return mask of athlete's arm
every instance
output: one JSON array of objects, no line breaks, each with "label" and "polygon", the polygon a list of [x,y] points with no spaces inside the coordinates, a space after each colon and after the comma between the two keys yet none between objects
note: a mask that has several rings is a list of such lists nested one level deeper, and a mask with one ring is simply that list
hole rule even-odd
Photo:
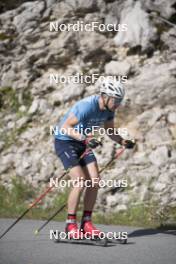
[{"label": "athlete's arm", "polygon": [[104,127],[108,136],[114,141],[122,145],[123,145],[123,144],[125,140],[119,135],[114,134],[114,128],[115,130],[114,125],[114,121],[113,119],[108,121],[107,121],[104,123]]},{"label": "athlete's arm", "polygon": [[72,113],[71,113],[66,120],[62,126],[61,129],[65,129],[63,130],[66,131],[67,135],[77,140],[81,141],[85,139],[84,137],[85,136],[81,134],[73,127],[79,123],[79,121],[76,116]]},{"label": "athlete's arm", "polygon": [[108,121],[106,121],[104,125],[104,126],[106,130],[107,135],[113,140],[118,143],[122,145],[123,146],[125,146],[125,148],[132,149],[135,145],[136,144],[135,140],[127,140],[123,139],[120,135],[116,134],[118,135],[115,134],[115,136],[113,132],[114,130],[114,121],[112,120]]}]

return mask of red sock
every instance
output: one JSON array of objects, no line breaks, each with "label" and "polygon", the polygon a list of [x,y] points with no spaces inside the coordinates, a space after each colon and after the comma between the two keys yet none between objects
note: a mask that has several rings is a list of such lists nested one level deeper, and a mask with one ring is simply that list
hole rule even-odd
[{"label": "red sock", "polygon": [[[66,223],[66,232],[68,232],[74,228],[75,228],[76,220],[76,214],[69,214],[68,212]],[[73,220],[73,224],[72,222],[70,223],[69,224],[69,220]]]},{"label": "red sock", "polygon": [[[92,211],[85,210],[83,213],[83,222],[85,217],[86,218],[87,217],[91,219]],[[85,219],[85,221],[86,221],[86,220]]]},{"label": "red sock", "polygon": [[76,220],[76,214],[69,214],[68,212],[67,219],[72,219]]}]

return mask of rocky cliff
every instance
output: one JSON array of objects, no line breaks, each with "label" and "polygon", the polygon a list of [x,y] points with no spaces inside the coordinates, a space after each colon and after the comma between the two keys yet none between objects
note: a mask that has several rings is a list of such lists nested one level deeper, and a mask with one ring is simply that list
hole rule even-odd
[{"label": "rocky cliff", "polygon": [[[127,98],[126,104],[116,113],[116,124],[120,127],[127,127],[131,136],[137,139],[137,146],[134,151],[126,151],[120,159],[116,160],[111,168],[104,173],[102,177],[107,178],[128,180],[128,188],[104,188],[100,190],[97,207],[103,210],[114,211],[127,210],[128,206],[142,203],[146,205],[156,203],[159,207],[168,206],[176,207],[176,107],[176,49],[175,45],[176,35],[176,5],[173,0],[164,1],[100,0],[69,0],[65,1],[49,0],[18,3],[9,10],[4,3],[0,19],[0,121],[0,150],[1,154],[0,167],[1,183],[6,186],[10,186],[12,176],[16,175],[37,186],[41,184],[45,186],[50,177],[62,175],[63,167],[54,153],[53,140],[49,130],[74,102],[81,98],[97,92],[96,85],[74,84],[51,84],[48,77],[51,72],[66,76],[80,72],[87,74],[97,73],[103,75],[127,75],[129,80],[125,83]],[[50,31],[50,21],[58,21],[58,23],[73,23],[80,20],[86,23],[96,21],[100,23],[127,24],[129,29],[125,32],[74,32]],[[96,152],[100,167],[108,161],[114,150],[114,143],[106,138],[102,149]]]}]

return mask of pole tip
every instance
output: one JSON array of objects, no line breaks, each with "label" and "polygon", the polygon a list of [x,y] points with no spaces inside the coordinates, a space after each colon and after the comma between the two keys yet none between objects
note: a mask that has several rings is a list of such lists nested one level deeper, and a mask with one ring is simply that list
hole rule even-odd
[{"label": "pole tip", "polygon": [[37,231],[36,229],[34,232],[35,235],[38,235],[39,233],[38,229]]}]

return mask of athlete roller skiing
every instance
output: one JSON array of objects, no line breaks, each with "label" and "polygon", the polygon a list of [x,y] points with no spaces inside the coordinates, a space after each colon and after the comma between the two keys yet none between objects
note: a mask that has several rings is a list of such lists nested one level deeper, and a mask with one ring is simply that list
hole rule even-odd
[{"label": "athlete roller skiing", "polygon": [[[98,236],[101,231],[94,226],[91,219],[92,213],[96,200],[99,185],[98,183],[100,179],[96,157],[91,149],[95,148],[99,145],[99,141],[94,137],[89,137],[85,131],[91,132],[93,127],[98,126],[104,126],[105,131],[110,128],[114,130],[114,120],[115,112],[121,104],[125,95],[125,91],[122,84],[114,78],[104,77],[100,84],[99,83],[100,94],[87,97],[75,103],[60,121],[58,125],[59,129],[57,134],[55,134],[55,147],[56,153],[62,162],[65,170],[69,170],[69,175],[71,180],[90,180],[95,183],[88,187],[80,185],[78,186],[73,186],[69,194],[68,201],[68,214],[66,222],[65,232],[70,234],[76,234],[78,238],[88,234],[92,236],[96,234]],[[135,143],[131,140],[126,140],[116,133],[112,135],[108,135],[112,140],[129,149],[134,147]],[[84,209],[80,227],[78,225],[76,216],[81,194],[85,188],[84,197]],[[66,130],[66,134],[62,132]],[[85,150],[89,147],[89,151]]]}]

